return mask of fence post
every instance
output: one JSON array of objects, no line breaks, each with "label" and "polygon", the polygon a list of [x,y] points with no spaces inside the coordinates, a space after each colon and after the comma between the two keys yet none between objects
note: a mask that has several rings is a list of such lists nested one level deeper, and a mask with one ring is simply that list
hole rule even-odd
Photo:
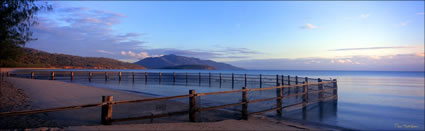
[{"label": "fence post", "polygon": [[299,84],[298,79],[298,75],[297,77],[296,75],[295,80],[296,85]]},{"label": "fence post", "polygon": [[189,90],[190,97],[189,98],[189,118],[190,122],[195,122],[196,120],[196,91],[194,90]]},{"label": "fence post", "polygon": [[234,87],[234,73],[232,73],[232,90]]},{"label": "fence post", "polygon": [[145,84],[147,84],[148,80],[148,74],[149,73],[145,72]]},{"label": "fence post", "polygon": [[74,72],[70,72],[70,78],[72,82],[74,79]]},{"label": "fence post", "polygon": [[304,106],[308,101],[308,86],[309,88],[308,83],[308,77],[305,77],[305,84],[308,84],[304,86],[304,94],[303,101],[304,105],[303,103]]},{"label": "fence post", "polygon": [[279,85],[279,75],[276,75],[276,85]]},{"label": "fence post", "polygon": [[211,86],[211,72],[209,72],[209,86]]},{"label": "fence post", "polygon": [[109,80],[108,79],[108,72],[105,72],[105,81]]},{"label": "fence post", "polygon": [[159,84],[161,84],[162,80],[162,74],[163,73],[159,72]]},{"label": "fence post", "polygon": [[113,123],[111,122],[112,116],[112,108],[113,96],[102,96],[102,102],[107,104],[103,105],[102,104],[101,119],[101,124],[106,125],[110,125]]},{"label": "fence post", "polygon": [[89,72],[89,82],[91,82],[92,78],[92,74],[93,76],[92,72]]},{"label": "fence post", "polygon": [[290,75],[288,75],[288,85],[291,85],[291,82]]},{"label": "fence post", "polygon": [[245,104],[242,104],[242,113],[241,111],[242,115],[242,119],[247,120],[248,120],[248,102],[247,104],[248,99],[246,87],[242,87],[242,89],[245,91],[242,91],[242,102]]},{"label": "fence post", "polygon": [[119,72],[119,81],[123,80],[122,79],[122,72]]},{"label": "fence post", "polygon": [[260,74],[260,88],[262,88],[262,74]]},{"label": "fence post", "polygon": [[305,77],[305,81],[304,84],[307,84],[307,85],[304,86],[304,90],[303,105],[302,109],[303,115],[302,113],[303,120],[306,120],[307,118],[307,109],[308,97],[308,77]]},{"label": "fence post", "polygon": [[[283,87],[279,88],[276,88],[276,97],[278,97],[276,100],[276,107],[278,107],[280,108],[276,110],[276,112],[278,116],[282,116],[282,99],[283,93],[282,91]],[[279,84],[278,86],[280,86]]]},{"label": "fence post", "polygon": [[281,85],[284,85],[284,75],[281,75]]},{"label": "fence post", "polygon": [[31,72],[31,79],[34,79],[34,72]]},{"label": "fence post", "polygon": [[55,73],[53,72],[51,72],[51,80],[55,80]]},{"label": "fence post", "polygon": [[338,98],[337,97],[338,95],[337,92],[338,94],[337,89],[338,89],[337,84],[337,79],[333,79],[333,86],[334,88],[333,93],[334,97]]},{"label": "fence post", "polygon": [[199,81],[199,85],[201,85],[201,72],[199,72],[199,77],[198,75],[199,79],[198,77]]},{"label": "fence post", "polygon": [[6,74],[7,77],[10,77],[10,73],[8,71]]},{"label": "fence post", "polygon": [[[323,89],[323,84],[318,84],[318,88],[320,92],[319,93],[319,99],[322,99],[323,97],[323,91],[322,93]],[[318,80],[319,83],[322,82],[322,81],[319,77]]]},{"label": "fence post", "polygon": [[175,84],[176,80],[176,74],[177,73],[173,72],[173,84]]},{"label": "fence post", "polygon": [[220,82],[219,83],[221,88],[222,81],[222,77],[220,72],[219,75],[219,80]]},{"label": "fence post", "polygon": [[188,73],[186,71],[186,86],[188,83]]},{"label": "fence post", "polygon": [[134,83],[135,79],[135,72],[132,72],[132,80]]},{"label": "fence post", "polygon": [[247,74],[245,72],[244,79],[244,84],[246,88],[247,86]]}]

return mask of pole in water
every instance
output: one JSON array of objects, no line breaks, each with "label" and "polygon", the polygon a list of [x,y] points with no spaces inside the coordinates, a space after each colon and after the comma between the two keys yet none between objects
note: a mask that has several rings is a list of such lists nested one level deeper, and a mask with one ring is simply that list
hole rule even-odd
[{"label": "pole in water", "polygon": [[232,90],[234,87],[234,73],[232,73]]}]

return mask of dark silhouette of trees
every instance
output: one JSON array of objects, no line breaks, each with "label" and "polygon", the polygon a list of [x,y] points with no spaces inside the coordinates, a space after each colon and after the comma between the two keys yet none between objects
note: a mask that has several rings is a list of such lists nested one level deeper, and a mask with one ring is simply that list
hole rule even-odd
[{"label": "dark silhouette of trees", "polygon": [[21,48],[25,45],[26,42],[36,39],[31,37],[33,32],[30,31],[30,27],[37,24],[36,17],[37,12],[44,10],[50,10],[53,8],[46,3],[35,2],[34,0],[0,0],[0,66],[15,66],[15,61],[22,52]]}]

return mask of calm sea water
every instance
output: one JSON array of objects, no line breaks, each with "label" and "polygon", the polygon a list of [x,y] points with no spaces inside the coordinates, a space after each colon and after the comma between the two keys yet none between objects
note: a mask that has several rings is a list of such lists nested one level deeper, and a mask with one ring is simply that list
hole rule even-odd
[{"label": "calm sea water", "polygon": [[[277,74],[327,79],[338,79],[338,102],[334,110],[325,108],[329,115],[317,119],[312,117],[306,119],[309,121],[352,129],[369,130],[424,130],[424,88],[425,72],[400,72],[378,71],[297,71],[275,70],[217,70],[213,71],[201,70],[78,70],[81,71],[112,71],[135,72],[191,72],[195,73],[200,72],[254,74],[264,74],[275,75]],[[155,87],[154,85],[146,86],[135,84],[130,82],[116,83],[118,82],[98,83],[94,82],[90,83],[86,82],[79,82],[83,84],[94,86],[124,90],[142,93],[157,96],[166,96],[187,94],[189,89],[195,89],[199,92],[207,92],[229,90],[228,88],[202,88],[195,86],[185,86],[188,88],[176,88],[158,85],[162,88]],[[283,116],[291,118],[300,119],[300,113],[293,112]],[[59,70],[62,71],[71,71],[69,70]],[[226,99],[222,99],[224,102]]]}]

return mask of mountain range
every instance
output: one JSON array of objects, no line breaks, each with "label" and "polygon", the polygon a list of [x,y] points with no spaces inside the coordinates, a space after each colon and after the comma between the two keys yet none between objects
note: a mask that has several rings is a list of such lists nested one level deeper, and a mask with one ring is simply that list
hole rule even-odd
[{"label": "mountain range", "polygon": [[61,54],[50,53],[30,48],[22,48],[22,53],[17,60],[9,61],[4,61],[0,62],[0,66],[5,67],[31,67],[54,68],[77,69],[146,69],[145,67],[135,64],[112,59],[108,58],[96,57],[85,57]]},{"label": "mountain range", "polygon": [[22,53],[17,60],[0,61],[0,67],[30,67],[53,68],[76,69],[148,69],[146,68],[155,69],[195,69],[216,70],[214,69],[223,70],[239,70],[243,69],[225,63],[217,62],[210,60],[202,60],[198,58],[181,56],[176,55],[172,54],[159,57],[150,57],[146,58],[134,63],[123,62],[118,60],[108,58],[98,57],[86,57],[76,56],[64,54],[59,54],[46,52],[35,49],[29,48],[22,48]]},{"label": "mountain range", "polygon": [[229,64],[218,62],[217,62],[210,60],[202,60],[198,58],[190,57],[180,56],[173,54],[168,54],[170,55],[166,55],[159,57],[149,57],[134,63],[143,66],[147,68],[157,69],[174,67],[177,66],[182,66],[186,67],[186,69],[194,65],[199,65],[207,67],[212,67],[218,70],[242,70],[242,68],[236,67]]}]

